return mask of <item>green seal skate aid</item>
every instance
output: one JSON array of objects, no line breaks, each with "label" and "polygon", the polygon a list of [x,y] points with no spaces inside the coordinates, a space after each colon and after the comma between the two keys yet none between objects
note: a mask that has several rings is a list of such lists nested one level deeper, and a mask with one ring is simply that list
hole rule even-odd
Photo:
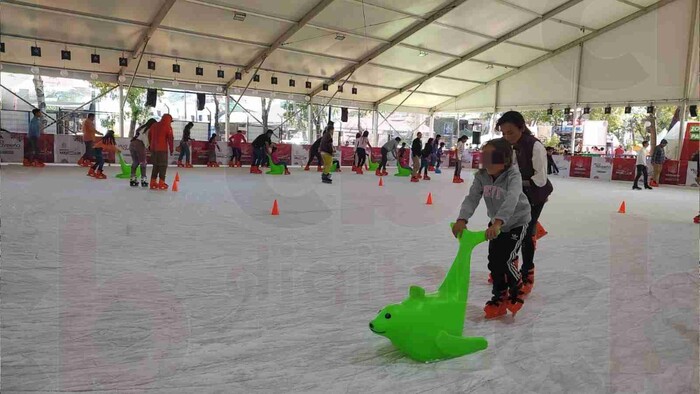
[{"label": "green seal skate aid", "polygon": [[392,304],[384,307],[369,325],[371,331],[390,340],[392,344],[409,357],[419,362],[429,362],[458,357],[486,349],[488,344],[484,337],[462,337],[470,276],[470,261],[472,251],[476,245],[486,241],[485,231],[473,232],[464,230],[459,238],[459,249],[450,269],[438,290],[432,293],[426,293],[424,289],[418,286],[410,286],[408,298],[398,304]]}]

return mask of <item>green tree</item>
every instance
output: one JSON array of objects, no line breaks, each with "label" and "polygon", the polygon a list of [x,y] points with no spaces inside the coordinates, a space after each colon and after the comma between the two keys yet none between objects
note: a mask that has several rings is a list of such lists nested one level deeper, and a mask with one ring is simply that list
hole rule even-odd
[{"label": "green tree", "polygon": [[552,134],[549,138],[544,141],[544,146],[547,147],[558,147],[560,143],[560,138],[558,134],[554,133],[552,133]]},{"label": "green tree", "polygon": [[526,121],[530,126],[534,126],[539,124],[552,126],[559,125],[565,120],[563,111],[559,110],[554,110],[551,115],[547,114],[547,109],[539,110],[523,111],[521,112]]},{"label": "green tree", "polygon": [[[133,137],[134,132],[137,124],[142,124],[146,122],[151,115],[150,111],[145,105],[147,90],[143,88],[133,87],[129,90],[126,100],[126,104],[129,110],[125,112],[125,115],[129,116],[131,120],[129,130],[129,137]],[[98,82],[91,82],[91,86],[99,90],[99,94],[103,94],[110,89],[114,87],[114,84],[96,81]],[[119,95],[115,88],[109,95],[112,100]],[[158,96],[162,96],[162,91],[158,89]]]}]

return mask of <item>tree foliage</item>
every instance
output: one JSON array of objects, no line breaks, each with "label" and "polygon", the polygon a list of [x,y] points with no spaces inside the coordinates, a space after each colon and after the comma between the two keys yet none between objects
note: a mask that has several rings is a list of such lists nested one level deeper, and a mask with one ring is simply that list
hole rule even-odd
[{"label": "tree foliage", "polygon": [[[128,92],[126,99],[126,106],[128,109],[124,114],[131,119],[131,123],[129,131],[129,136],[133,136],[136,125],[145,123],[151,117],[151,112],[149,108],[145,106],[147,89],[135,87],[132,87]],[[91,85],[98,90],[99,94],[103,94],[114,87],[116,85],[99,81],[91,82]],[[118,97],[118,91],[116,89],[109,93],[109,97],[113,99]],[[162,96],[162,91],[158,90],[158,96]]]}]

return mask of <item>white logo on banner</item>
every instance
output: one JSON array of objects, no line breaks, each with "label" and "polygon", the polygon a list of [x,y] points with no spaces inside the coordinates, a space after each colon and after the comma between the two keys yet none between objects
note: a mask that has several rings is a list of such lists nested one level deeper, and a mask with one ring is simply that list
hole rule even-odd
[{"label": "white logo on banner", "polygon": [[0,132],[0,162],[9,163],[20,163],[23,161],[24,151],[24,139],[22,134],[17,134],[5,132]]},{"label": "white logo on banner", "polygon": [[606,181],[610,181],[612,174],[612,161],[609,162],[606,158],[602,157],[592,157],[591,174],[591,179]]},{"label": "white logo on banner", "polygon": [[68,163],[75,164],[83,155],[85,151],[85,146],[81,136],[60,134],[54,136],[54,163]]}]

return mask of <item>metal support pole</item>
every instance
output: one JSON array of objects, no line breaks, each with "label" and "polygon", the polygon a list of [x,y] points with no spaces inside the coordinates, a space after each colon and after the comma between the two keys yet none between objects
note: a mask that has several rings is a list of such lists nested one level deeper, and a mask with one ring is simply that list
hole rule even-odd
[{"label": "metal support pole", "polygon": [[[124,110],[123,106],[120,105],[119,115],[120,129],[120,135],[123,139],[124,135]],[[119,99],[120,103],[123,102],[124,93],[123,90],[123,85],[119,84]]]},{"label": "metal support pole", "polygon": [[[225,98],[225,107],[224,111],[225,119],[225,140],[228,141],[230,130],[229,132],[230,123],[229,114],[230,102],[230,98],[228,93],[228,89],[226,89],[224,93],[225,93],[226,97]],[[215,119],[215,123],[217,123],[219,119]]]},{"label": "metal support pole", "polygon": [[[378,147],[379,135],[378,124],[379,126],[378,117],[378,106],[374,106],[373,110],[372,111],[372,128],[375,138],[374,145]],[[359,113],[359,108],[358,110],[358,115]]]},{"label": "metal support pole", "polygon": [[578,119],[579,111],[578,109],[579,105],[579,93],[581,73],[582,68],[583,42],[579,46],[579,52],[578,61],[575,66],[575,80],[573,100],[574,101],[573,106],[574,113],[572,133],[571,142],[571,149],[572,155],[575,150],[576,130],[576,120]]},{"label": "metal support pole", "polygon": [[310,102],[309,102],[308,106],[307,117],[307,125],[308,123],[307,129],[308,127],[307,134],[308,138],[307,140],[309,144],[312,144],[316,140],[314,123],[313,108],[314,104]]},{"label": "metal support pole", "polygon": [[695,33],[698,17],[698,1],[696,0],[693,4],[687,51],[687,56],[685,72],[685,77],[683,103],[682,103],[681,108],[678,143],[677,153],[676,157],[679,161],[681,156],[683,139],[685,132],[684,126],[687,118],[688,104],[688,100],[690,93],[691,73],[696,70],[691,70],[695,38],[696,40]]}]

